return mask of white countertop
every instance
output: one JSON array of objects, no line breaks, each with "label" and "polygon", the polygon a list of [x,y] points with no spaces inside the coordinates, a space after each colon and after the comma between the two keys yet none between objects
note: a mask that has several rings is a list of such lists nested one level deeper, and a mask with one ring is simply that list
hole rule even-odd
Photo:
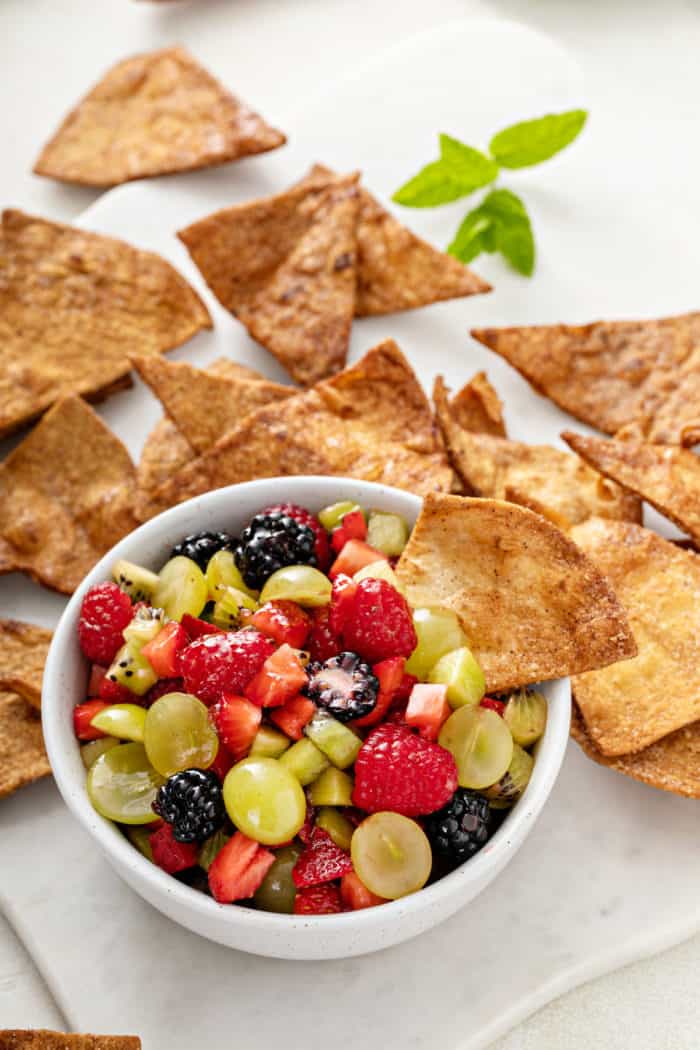
[{"label": "white countertop", "polygon": [[[313,98],[332,79],[372,53],[418,30],[473,13],[514,18],[550,34],[574,54],[595,86],[596,99],[614,99],[616,108],[634,123],[645,122],[649,129],[649,150],[662,152],[666,136],[682,133],[688,144],[688,166],[697,171],[700,154],[698,123],[700,17],[690,4],[670,1],[663,5],[622,0],[600,5],[584,0],[442,0],[436,5],[417,0],[202,0],[157,4],[129,0],[2,0],[0,7],[0,84],[5,102],[0,120],[2,203],[68,221],[97,197],[93,191],[61,186],[29,174],[38,149],[64,113],[106,67],[127,54],[179,41],[184,43],[215,72],[230,65],[230,53],[237,55],[238,71],[230,86],[279,127],[305,97]],[[497,1044],[499,1050],[560,1050],[588,1047],[690,1050],[697,1047],[700,1018],[695,979],[700,969],[700,937],[666,954],[601,979],[554,1002]],[[0,919],[0,1026],[60,1026],[60,1018],[30,958]],[[689,215],[689,234],[696,234],[694,217]]]}]

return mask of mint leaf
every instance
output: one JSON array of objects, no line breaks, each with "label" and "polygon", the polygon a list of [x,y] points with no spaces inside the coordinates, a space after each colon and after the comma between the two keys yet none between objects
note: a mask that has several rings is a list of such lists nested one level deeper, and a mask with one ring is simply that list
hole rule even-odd
[{"label": "mint leaf", "polygon": [[522,201],[515,194],[505,189],[497,189],[488,194],[481,204],[467,214],[448,249],[450,254],[467,264],[483,252],[501,252],[514,268],[523,275],[530,276],[534,270],[535,248],[530,220]]},{"label": "mint leaf", "polygon": [[588,115],[586,110],[572,110],[558,114],[551,114],[538,119],[518,123],[504,129],[495,135],[490,142],[489,149],[494,159],[503,167],[514,169],[535,165],[550,158],[574,141],[584,126]]},{"label": "mint leaf", "polygon": [[441,158],[429,164],[395,192],[392,199],[396,202],[411,207],[430,207],[451,202],[469,194],[493,181],[498,173],[498,165],[483,153],[443,133],[440,137]]}]

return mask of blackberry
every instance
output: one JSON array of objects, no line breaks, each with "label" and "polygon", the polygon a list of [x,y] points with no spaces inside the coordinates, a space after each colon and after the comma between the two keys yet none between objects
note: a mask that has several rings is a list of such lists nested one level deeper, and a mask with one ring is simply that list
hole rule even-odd
[{"label": "blackberry", "polygon": [[257,514],[242,533],[234,552],[236,564],[247,586],[259,591],[269,576],[280,568],[291,565],[317,565],[315,550],[316,537],[311,527],[297,521],[285,513],[275,512]]},{"label": "blackberry", "polygon": [[425,821],[425,830],[436,852],[459,862],[466,860],[475,854],[485,845],[492,833],[492,814],[488,801],[474,791],[458,788],[449,803],[441,809],[427,817]]},{"label": "blackberry", "polygon": [[226,817],[221,786],[218,777],[211,770],[189,769],[172,775],[159,790],[153,806],[154,811],[172,827],[174,840],[187,843],[204,841],[217,831]]},{"label": "blackberry", "polygon": [[170,558],[177,556],[184,556],[193,560],[205,573],[209,560],[221,549],[231,549],[235,541],[233,537],[225,532],[203,531],[188,535],[171,549]]},{"label": "blackberry", "polygon": [[319,664],[312,664],[306,668],[311,680],[304,691],[308,697],[335,717],[339,721],[344,722],[363,717],[371,712],[376,706],[380,683],[368,664],[364,663],[355,652],[343,652]]}]

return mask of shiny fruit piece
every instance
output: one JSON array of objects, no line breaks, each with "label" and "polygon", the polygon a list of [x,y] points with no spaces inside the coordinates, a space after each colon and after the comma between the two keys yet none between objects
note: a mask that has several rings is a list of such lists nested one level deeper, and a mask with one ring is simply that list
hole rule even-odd
[{"label": "shiny fruit piece", "polygon": [[176,677],[178,673],[177,660],[177,655],[190,641],[189,636],[181,624],[175,621],[169,621],[160,631],[153,640],[142,647],[142,654],[148,661],[159,678],[169,678]]},{"label": "shiny fruit piece", "polygon": [[294,913],[294,903],[296,895],[296,889],[292,877],[292,871],[302,850],[299,846],[293,844],[277,850],[274,863],[270,867],[254,895],[254,900],[256,907],[264,911],[290,914]]},{"label": "shiny fruit piece", "polygon": [[150,844],[154,863],[169,874],[175,874],[189,869],[197,865],[198,853],[198,846],[194,843],[184,843],[175,839],[173,829],[168,823],[162,823],[149,837]]},{"label": "shiny fruit piece", "polygon": [[450,751],[456,761],[459,785],[463,787],[478,790],[491,786],[501,779],[508,769],[513,755],[513,741],[510,731],[502,718],[492,710],[478,706],[464,706],[455,711],[444,724],[439,736],[440,745]]},{"label": "shiny fruit piece", "polygon": [[316,607],[325,605],[330,602],[332,585],[330,581],[320,570],[308,565],[294,565],[284,567],[271,574],[266,581],[260,595],[262,605],[269,601],[292,601],[304,607]]},{"label": "shiny fruit piece", "polygon": [[439,607],[420,607],[413,610],[413,624],[418,641],[406,664],[406,671],[421,680],[426,680],[431,669],[446,652],[463,647],[468,643],[456,614],[450,610]]},{"label": "shiny fruit piece", "polygon": [[106,736],[102,736],[86,743],[80,748],[82,762],[86,769],[89,769],[98,758],[107,751],[118,745],[122,742],[114,737]]},{"label": "shiny fruit piece", "polygon": [[401,554],[407,542],[410,530],[408,524],[404,518],[399,515],[390,512],[372,511],[369,516],[367,531],[367,543],[389,557],[395,557]]},{"label": "shiny fruit piece", "polygon": [[478,704],[484,695],[486,685],[483,671],[468,647],[463,646],[442,655],[429,672],[429,682],[437,684],[444,684],[447,688],[447,699],[451,707],[455,709],[461,706]]},{"label": "shiny fruit piece", "polygon": [[258,608],[256,600],[240,590],[231,586],[220,586],[217,590],[217,597],[214,605],[209,615],[212,623],[223,630],[235,630],[243,620],[243,615],[246,611],[253,612]]},{"label": "shiny fruit piece", "polygon": [[304,733],[327,757],[333,765],[342,770],[352,765],[355,761],[362,745],[362,740],[348,727],[324,712],[318,711],[313,718],[304,728]]},{"label": "shiny fruit piece", "polygon": [[364,541],[359,539],[350,539],[345,544],[330,568],[329,573],[330,578],[333,579],[340,574],[344,574],[350,577],[367,565],[371,564],[386,557],[381,552],[372,547]]},{"label": "shiny fruit piece", "polygon": [[388,561],[382,559],[365,566],[353,575],[353,582],[358,583],[365,579],[383,579],[401,594],[402,588],[394,571]]},{"label": "shiny fruit piece", "polygon": [[262,725],[259,729],[252,743],[250,751],[251,756],[278,758],[290,747],[290,740],[284,733],[266,725]]},{"label": "shiny fruit piece", "polygon": [[168,619],[180,621],[185,613],[195,617],[199,616],[207,603],[209,592],[205,577],[198,565],[191,559],[179,555],[166,562],[159,574],[159,583],[153,595],[153,604],[164,610]]},{"label": "shiny fruit piece", "polygon": [[292,745],[280,758],[280,762],[295,778],[303,787],[311,783],[330,765],[328,757],[308,738],[303,738]]},{"label": "shiny fruit piece", "polygon": [[453,756],[444,748],[419,736],[406,726],[385,722],[372,730],[364,742],[355,763],[353,805],[369,813],[390,810],[410,817],[427,815],[441,808],[449,801],[458,785],[457,769]]},{"label": "shiny fruit piece", "polygon": [[350,850],[352,837],[356,826],[334,806],[324,806],[319,809],[316,819],[316,825],[326,831],[336,845],[347,852]]},{"label": "shiny fruit piece", "polygon": [[261,707],[279,707],[298,694],[308,682],[308,677],[297,651],[285,643],[266,658],[261,669],[245,688],[246,697]]},{"label": "shiny fruit piece", "polygon": [[81,741],[93,741],[105,736],[102,730],[92,726],[92,718],[110,705],[106,702],[101,700],[90,700],[76,706],[73,711],[73,722],[75,735]]},{"label": "shiny fruit piece", "polygon": [[341,898],[345,906],[351,910],[359,910],[380,905],[386,903],[386,899],[374,894],[364,885],[357,874],[353,871],[344,875],[341,879],[340,888]]},{"label": "shiny fruit piece", "polygon": [[191,694],[176,692],[159,697],[147,711],[144,729],[144,745],[150,761],[162,776],[169,777],[175,773],[190,768],[207,769],[215,759],[218,747],[218,736],[210,721],[208,708]]},{"label": "shiny fruit piece", "polygon": [[265,757],[249,756],[231,769],[224,782],[223,792],[226,809],[234,825],[252,839],[265,845],[282,845],[294,838],[303,825],[306,817],[306,799],[300,783],[288,768],[279,760]]},{"label": "shiny fruit piece", "polygon": [[127,743],[111,749],[99,757],[90,768],[87,778],[87,792],[93,806],[102,816],[123,824],[145,824],[153,822],[155,818],[152,806],[158,791],[165,779],[153,768],[142,743]]},{"label": "shiny fruit piece", "polygon": [[158,677],[148,661],[143,655],[141,643],[132,640],[126,642],[118,651],[113,662],[107,672],[106,679],[127,689],[136,696],[143,696],[157,682]]},{"label": "shiny fruit piece", "polygon": [[110,736],[123,740],[142,742],[144,738],[144,730],[146,715],[144,708],[130,703],[121,703],[108,706],[96,714],[90,724]]},{"label": "shiny fruit piece", "polygon": [[376,725],[384,720],[405,678],[404,669],[406,661],[404,657],[392,657],[372,665],[372,670],[379,683],[379,692],[374,710],[364,717],[352,721],[352,727],[367,727]]},{"label": "shiny fruit piece", "polygon": [[274,650],[274,643],[256,630],[247,628],[238,631],[212,634],[202,636],[191,642],[179,655],[178,665],[184,681],[185,689],[207,704],[216,703],[224,693],[242,695],[246,686],[261,668],[265,660]]},{"label": "shiny fruit piece", "polygon": [[157,574],[143,567],[121,558],[114,565],[112,571],[113,578],[121,590],[125,592],[134,603],[143,602],[150,603],[153,594],[159,582]]},{"label": "shiny fruit piece", "polygon": [[205,575],[208,588],[209,597],[216,602],[220,591],[227,587],[231,587],[245,594],[250,598],[257,599],[257,592],[247,586],[236,564],[232,550],[219,550],[208,562]]},{"label": "shiny fruit piece", "polygon": [[292,872],[294,883],[298,890],[311,886],[333,881],[352,870],[352,862],[347,852],[338,847],[327,832],[316,825],[311,832],[306,846]]},{"label": "shiny fruit piece", "polygon": [[418,683],[412,689],[404,715],[404,720],[407,725],[418,729],[420,735],[429,740],[436,740],[442,726],[452,712],[447,700],[447,686],[441,685]]},{"label": "shiny fruit piece", "polygon": [[267,712],[270,718],[291,740],[300,740],[303,735],[303,729],[313,717],[316,712],[316,705],[309,699],[301,695],[297,695],[286,701],[283,706],[272,709]]},{"label": "shiny fruit piece", "polygon": [[251,625],[275,641],[279,645],[286,643],[295,648],[302,648],[307,640],[311,627],[311,618],[296,602],[288,601],[271,601],[260,607],[252,616]]},{"label": "shiny fruit piece", "polygon": [[297,892],[294,904],[294,915],[323,915],[340,913],[344,910],[338,886],[333,883],[324,883],[319,885],[308,887]]},{"label": "shiny fruit piece", "polygon": [[248,754],[261,724],[262,710],[248,699],[230,694],[224,694],[221,700],[210,709],[210,717],[214,723],[220,740],[237,762]]},{"label": "shiny fruit piece", "polygon": [[529,782],[534,764],[532,756],[519,745],[514,743],[512,758],[507,771],[501,779],[483,792],[486,798],[493,804],[498,804],[499,808],[504,808],[512,805],[521,797]]},{"label": "shiny fruit piece", "polygon": [[523,747],[529,747],[541,738],[546,727],[547,715],[547,704],[543,695],[535,690],[521,689],[509,697],[503,712],[503,718],[510,729],[515,743]]},{"label": "shiny fruit piece", "polygon": [[318,518],[322,526],[329,532],[340,526],[345,515],[361,509],[358,503],[347,500],[345,501],[340,501],[330,505],[319,512]]},{"label": "shiny fruit piece", "polygon": [[413,820],[397,813],[384,811],[372,815],[362,822],[352,835],[351,856],[354,869],[361,881],[373,894],[386,899],[397,899],[421,889],[429,878],[432,865],[432,850],[428,839],[421,827]]},{"label": "shiny fruit piece", "polygon": [[360,655],[362,659],[373,664],[395,656],[409,656],[416,647],[417,638],[413,623],[411,611],[404,597],[384,579],[369,578],[359,581],[353,599],[351,614],[346,620],[342,629],[342,639],[347,649]]},{"label": "shiny fruit piece", "polygon": [[135,613],[131,621],[123,630],[123,635],[125,642],[133,642],[140,649],[156,638],[165,625],[166,619],[163,609],[143,604],[135,607]]},{"label": "shiny fruit piece", "polygon": [[150,837],[154,829],[148,825],[130,825],[123,828],[124,833],[133,846],[150,862],[154,863],[152,848],[150,841]]},{"label": "shiny fruit piece", "polygon": [[198,860],[198,864],[203,870],[208,872],[211,865],[220,851],[226,844],[232,836],[220,829],[203,842],[199,849]]},{"label": "shiny fruit piece", "polygon": [[353,779],[350,775],[333,766],[324,771],[310,786],[308,794],[310,802],[315,806],[352,806]]},{"label": "shiny fruit piece", "polygon": [[190,641],[193,641],[204,636],[214,634],[222,634],[226,632],[209,622],[193,616],[186,614],[182,617],[181,624],[188,636]]}]

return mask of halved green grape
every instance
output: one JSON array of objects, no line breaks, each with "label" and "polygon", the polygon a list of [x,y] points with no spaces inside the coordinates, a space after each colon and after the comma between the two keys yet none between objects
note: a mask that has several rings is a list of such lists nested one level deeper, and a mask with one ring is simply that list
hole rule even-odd
[{"label": "halved green grape", "polygon": [[133,642],[139,649],[158,635],[164,626],[166,617],[163,609],[146,605],[139,608],[131,621],[123,631],[124,642]]},{"label": "halved green grape", "polygon": [[321,524],[327,531],[331,532],[341,524],[344,516],[349,513],[362,509],[358,504],[351,501],[347,500],[337,502],[325,508],[319,512],[318,517]]},{"label": "halved green grape", "polygon": [[267,579],[260,595],[260,604],[273,600],[289,600],[306,607],[315,607],[325,605],[330,602],[332,587],[330,579],[318,569],[307,565],[295,565],[281,568],[275,572]]},{"label": "halved green grape", "polygon": [[299,832],[306,818],[306,799],[300,783],[292,773],[279,760],[263,757],[249,757],[236,764],[226,776],[223,787],[224,802],[228,814],[234,825],[246,835],[264,845],[279,845],[289,842]]},{"label": "halved green grape", "polygon": [[515,743],[527,748],[535,743],[543,734],[546,727],[547,715],[547,704],[543,695],[539,692],[534,690],[520,689],[509,697],[503,715],[504,719],[509,727]]},{"label": "halved green grape", "polygon": [[152,806],[158,791],[165,781],[150,763],[142,743],[126,743],[108,750],[93,763],[87,775],[87,792],[94,808],[103,816],[119,823],[131,825],[152,823],[155,818]]},{"label": "halved green grape", "polygon": [[383,559],[373,562],[359,570],[353,575],[353,579],[356,583],[368,578],[382,579],[386,581],[400,593],[403,593],[403,589],[393,569],[387,560]]},{"label": "halved green grape", "polygon": [[444,724],[438,738],[440,744],[453,754],[457,767],[459,784],[463,787],[478,790],[491,786],[501,779],[508,769],[513,755],[513,741],[510,731],[501,716],[491,709],[478,706],[463,706],[453,713]]},{"label": "halved green grape", "polygon": [[464,646],[443,654],[429,673],[429,683],[447,685],[447,701],[453,709],[461,706],[478,704],[485,693],[485,679],[483,671],[468,647]]},{"label": "halved green grape", "polygon": [[128,740],[138,742],[142,742],[144,738],[144,729],[146,717],[145,709],[137,705],[129,703],[118,703],[103,709],[94,716],[90,723],[93,727],[121,740]]},{"label": "halved green grape", "polygon": [[353,781],[352,776],[333,766],[324,771],[309,787],[309,799],[314,806],[352,806]]},{"label": "halved green grape", "polygon": [[135,848],[148,860],[153,864],[153,856],[150,841],[150,836],[153,832],[153,828],[147,825],[132,825],[123,828],[125,835]]},{"label": "halved green grape", "polygon": [[513,805],[522,795],[529,782],[534,764],[532,756],[519,745],[514,743],[512,758],[507,771],[499,781],[486,789],[483,793],[493,805],[497,804],[501,808]]},{"label": "halved green grape", "polygon": [[82,762],[86,769],[89,769],[96,760],[104,753],[114,747],[119,745],[122,741],[110,736],[106,736],[93,740],[81,746],[80,750]]},{"label": "halved green grape", "polygon": [[370,891],[387,899],[396,899],[421,889],[429,878],[432,865],[432,850],[428,839],[421,827],[414,820],[394,812],[383,811],[374,814],[364,820],[354,831],[351,843],[351,858],[355,872]]},{"label": "halved green grape", "polygon": [[290,746],[291,740],[281,731],[265,725],[262,725],[257,732],[251,747],[250,754],[275,758],[280,757]]},{"label": "halved green grape", "polygon": [[311,720],[304,728],[304,733],[330,760],[338,769],[344,769],[352,765],[356,759],[363,742],[351,729],[324,712],[318,711]]},{"label": "halved green grape", "polygon": [[209,616],[209,621],[225,630],[235,630],[239,624],[241,607],[253,611],[258,608],[256,600],[237,588],[230,586],[219,585],[216,589],[217,599]]},{"label": "halved green grape", "polygon": [[232,587],[255,599],[258,593],[247,586],[235,562],[233,553],[228,550],[219,550],[208,562],[205,576],[210,598],[216,602],[220,588]]},{"label": "halved green grape", "polygon": [[114,564],[112,571],[113,578],[123,592],[128,594],[134,603],[143,601],[149,602],[158,583],[158,574],[122,558]]},{"label": "halved green grape", "polygon": [[168,618],[180,621],[186,613],[196,617],[200,615],[208,600],[209,592],[205,577],[198,565],[192,559],[179,555],[166,562],[159,574],[159,582],[152,599],[154,605],[163,608]]},{"label": "halved green grape", "polygon": [[455,613],[450,610],[437,607],[420,607],[413,610],[413,624],[419,641],[406,665],[406,672],[416,676],[422,681],[426,680],[431,669],[446,652],[465,646],[468,642]]},{"label": "halved green grape", "polygon": [[229,840],[231,836],[222,830],[216,832],[201,845],[198,857],[198,865],[207,872],[217,855],[223,847]]},{"label": "halved green grape", "polygon": [[282,754],[279,760],[280,764],[291,773],[303,787],[311,783],[329,766],[329,761],[325,754],[309,739],[303,737]]},{"label": "halved green grape", "polygon": [[118,651],[113,662],[108,669],[106,677],[128,689],[137,696],[143,696],[159,678],[150,663],[142,654],[142,643],[130,639]]},{"label": "halved green grape", "polygon": [[147,711],[144,729],[144,743],[150,762],[163,776],[168,777],[179,771],[192,768],[206,769],[214,762],[218,749],[218,736],[210,721],[207,707],[193,695],[174,691],[157,699]]},{"label": "halved green grape", "polygon": [[355,828],[353,824],[337,809],[331,806],[323,806],[316,815],[316,825],[326,830],[335,844],[346,851],[350,851],[352,838]]},{"label": "halved green grape", "polygon": [[405,547],[409,534],[409,526],[405,519],[397,514],[371,510],[368,521],[367,544],[390,557],[400,555]]},{"label": "halved green grape", "polygon": [[296,888],[292,876],[292,871],[301,853],[300,847],[294,844],[278,849],[274,861],[254,895],[255,906],[262,910],[289,914],[293,913],[296,894]]}]

